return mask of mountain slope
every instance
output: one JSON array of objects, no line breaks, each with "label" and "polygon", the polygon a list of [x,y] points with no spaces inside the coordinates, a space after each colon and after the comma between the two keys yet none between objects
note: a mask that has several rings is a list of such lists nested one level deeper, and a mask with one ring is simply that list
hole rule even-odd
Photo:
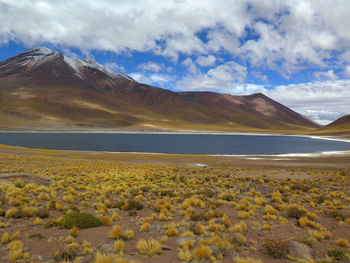
[{"label": "mountain slope", "polygon": [[346,115],[344,116],[339,118],[333,122],[323,127],[318,131],[319,133],[330,134],[339,134],[350,135],[350,115]]},{"label": "mountain slope", "polygon": [[53,128],[51,129],[80,127],[95,128],[101,127],[112,128],[119,128],[123,127],[139,129],[154,129],[158,128],[181,129],[253,130],[296,130],[317,128],[319,125],[262,94],[255,94],[247,96],[237,96],[208,92],[175,92],[139,83],[128,76],[121,73],[116,73],[107,69],[93,60],[81,60],[68,58],[57,52],[42,47],[26,51],[16,56],[0,62],[0,127],[5,128]]}]

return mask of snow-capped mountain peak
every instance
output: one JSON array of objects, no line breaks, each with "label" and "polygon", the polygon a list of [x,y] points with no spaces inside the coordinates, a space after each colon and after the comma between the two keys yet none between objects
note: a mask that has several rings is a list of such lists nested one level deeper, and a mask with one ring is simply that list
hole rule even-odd
[{"label": "snow-capped mountain peak", "polygon": [[[89,77],[87,75],[87,69],[91,69],[99,71],[105,74],[108,78],[118,80],[122,80],[135,81],[130,77],[126,75],[121,73],[117,73],[96,62],[94,58],[88,58],[84,60],[72,58],[65,56],[58,52],[45,47],[37,47],[25,51],[16,56],[4,61],[0,65],[0,69],[3,68],[5,72],[18,67],[22,68],[26,70],[33,70],[42,65],[45,67],[51,65],[55,63],[59,63],[68,66],[68,69],[71,70],[73,74],[86,81],[89,81]],[[14,70],[16,75],[18,74],[18,70]],[[12,72],[11,76],[15,75]]]}]

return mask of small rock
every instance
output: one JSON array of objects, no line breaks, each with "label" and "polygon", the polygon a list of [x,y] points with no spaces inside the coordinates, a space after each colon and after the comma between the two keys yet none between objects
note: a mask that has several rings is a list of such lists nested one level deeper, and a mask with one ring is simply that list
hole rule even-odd
[{"label": "small rock", "polygon": [[114,251],[114,245],[109,243],[106,243],[102,245],[99,250],[101,250],[103,252],[109,253]]},{"label": "small rock", "polygon": [[289,255],[296,258],[301,258],[308,259],[312,258],[311,252],[311,248],[304,244],[300,243],[296,241],[290,241],[289,244]]},{"label": "small rock", "polygon": [[43,259],[43,257],[42,256],[37,254],[33,254],[31,257],[31,259],[35,261],[35,260],[42,261]]},{"label": "small rock", "polygon": [[162,249],[165,250],[170,250],[172,249],[168,246],[164,245],[162,245]]}]

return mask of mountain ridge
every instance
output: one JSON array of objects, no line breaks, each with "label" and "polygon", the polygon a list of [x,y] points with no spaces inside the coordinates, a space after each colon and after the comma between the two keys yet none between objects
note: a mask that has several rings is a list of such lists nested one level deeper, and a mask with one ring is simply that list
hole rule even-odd
[{"label": "mountain ridge", "polygon": [[339,118],[334,121],[323,127],[318,130],[318,133],[322,134],[326,134],[345,135],[350,135],[350,114],[348,115],[346,115]]},{"label": "mountain ridge", "polygon": [[319,128],[319,125],[279,103],[260,93],[250,95],[240,96],[210,92],[176,92],[140,83],[125,74],[112,71],[91,59],[83,60],[68,58],[60,53],[46,48],[41,47],[31,49],[0,62],[0,127],[7,128],[42,128],[47,127],[56,128],[60,127],[115,128],[179,129],[240,130],[298,130]]}]

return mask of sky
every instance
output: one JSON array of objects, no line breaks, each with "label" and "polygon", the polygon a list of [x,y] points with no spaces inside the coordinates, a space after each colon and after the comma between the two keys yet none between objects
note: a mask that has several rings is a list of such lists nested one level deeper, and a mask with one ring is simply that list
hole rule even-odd
[{"label": "sky", "polygon": [[44,46],[60,52],[69,57],[84,59],[91,57],[112,70],[125,73],[140,82],[176,91],[210,91],[240,95],[261,92],[313,120],[322,124],[326,124],[344,115],[350,114],[350,0],[171,0],[39,0],[0,0],[0,60],[13,56],[29,48]]}]

